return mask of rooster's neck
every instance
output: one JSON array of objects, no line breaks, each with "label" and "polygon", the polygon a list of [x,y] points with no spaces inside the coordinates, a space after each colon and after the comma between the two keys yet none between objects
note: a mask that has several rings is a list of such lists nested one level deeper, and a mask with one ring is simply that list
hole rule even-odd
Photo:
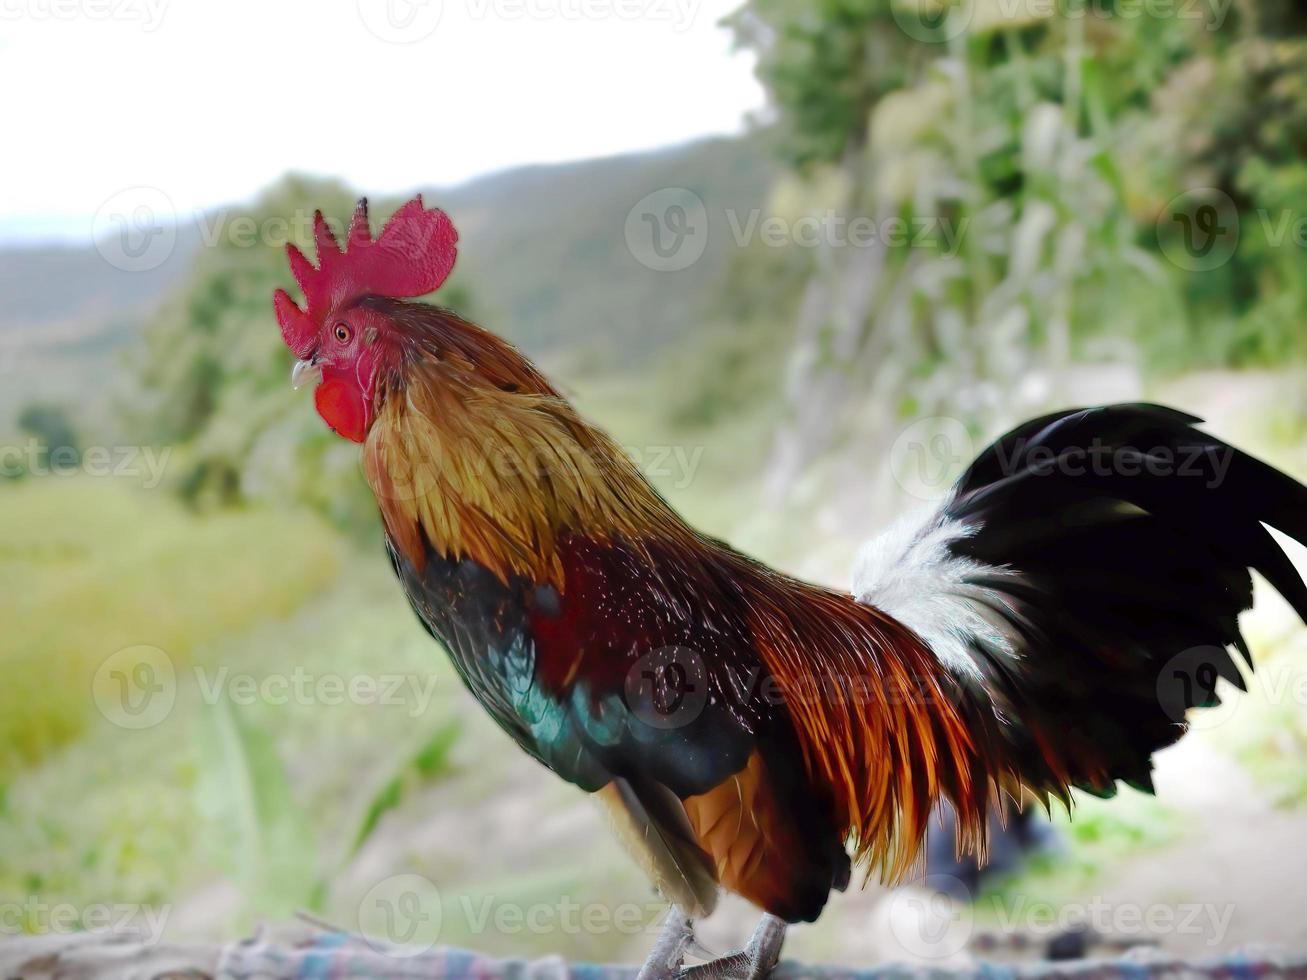
[{"label": "rooster's neck", "polygon": [[562,568],[557,552],[558,542],[570,534],[638,542],[650,536],[692,534],[608,436],[582,419],[565,399],[553,391],[507,390],[478,383],[440,362],[427,362],[382,396],[364,451],[366,477],[379,503],[391,541],[419,569],[428,547],[448,559],[471,558],[505,581],[514,574],[562,586]]}]

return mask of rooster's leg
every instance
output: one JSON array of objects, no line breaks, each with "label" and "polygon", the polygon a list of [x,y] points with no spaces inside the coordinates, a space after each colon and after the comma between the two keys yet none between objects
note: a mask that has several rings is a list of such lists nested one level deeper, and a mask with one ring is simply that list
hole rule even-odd
[{"label": "rooster's leg", "polygon": [[677,908],[673,906],[648,958],[637,975],[637,980],[674,980],[680,971],[687,948],[694,942],[692,920]]},{"label": "rooster's leg", "polygon": [[778,962],[786,933],[786,922],[775,916],[765,913],[745,948],[705,963],[687,968],[679,974],[678,980],[764,980]]}]

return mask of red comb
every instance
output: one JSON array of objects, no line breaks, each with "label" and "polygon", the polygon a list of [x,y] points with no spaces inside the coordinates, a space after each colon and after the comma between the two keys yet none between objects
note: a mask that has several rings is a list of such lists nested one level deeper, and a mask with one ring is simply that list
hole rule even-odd
[{"label": "red comb", "polygon": [[374,241],[370,232],[366,198],[359,201],[350,224],[343,250],[319,210],[314,217],[314,233],[318,262],[316,269],[294,244],[287,246],[290,268],[306,299],[303,311],[284,290],[277,289],[273,301],[284,340],[298,358],[311,354],[318,330],[330,312],[367,294],[406,299],[435,291],[449,275],[456,258],[457,233],[448,215],[437,209],[425,210],[420,194],[395,213]]}]

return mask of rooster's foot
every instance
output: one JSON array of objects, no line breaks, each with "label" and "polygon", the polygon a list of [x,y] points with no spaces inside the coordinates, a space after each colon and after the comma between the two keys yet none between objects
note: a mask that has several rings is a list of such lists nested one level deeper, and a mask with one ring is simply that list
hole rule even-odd
[{"label": "rooster's foot", "polygon": [[679,973],[677,980],[765,980],[779,960],[785,936],[786,926],[785,921],[765,913],[751,939],[744,949],[723,956],[705,963],[689,967]]},{"label": "rooster's foot", "polygon": [[680,972],[687,949],[696,945],[693,933],[693,921],[673,906],[648,958],[637,975],[637,980],[675,980]]}]

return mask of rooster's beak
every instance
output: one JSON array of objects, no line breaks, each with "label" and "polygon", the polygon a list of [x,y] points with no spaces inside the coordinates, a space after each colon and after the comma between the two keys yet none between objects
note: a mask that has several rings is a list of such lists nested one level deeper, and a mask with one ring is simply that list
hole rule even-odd
[{"label": "rooster's beak", "polygon": [[292,370],[291,377],[291,384],[294,389],[299,389],[307,384],[320,382],[322,377],[321,367],[313,360],[297,360]]}]

